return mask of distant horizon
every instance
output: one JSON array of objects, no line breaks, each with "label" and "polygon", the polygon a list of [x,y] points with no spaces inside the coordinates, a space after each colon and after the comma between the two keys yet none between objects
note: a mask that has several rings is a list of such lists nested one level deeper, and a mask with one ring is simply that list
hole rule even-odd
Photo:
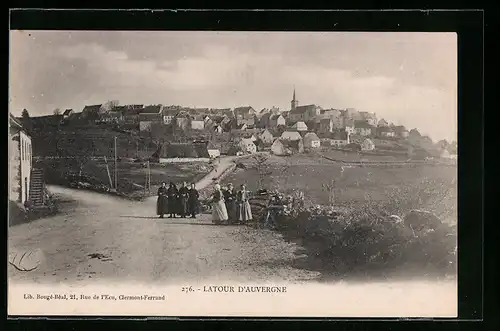
[{"label": "distant horizon", "polygon": [[300,105],[314,104],[326,109],[352,109],[377,113],[377,118],[412,129],[417,128],[422,135],[428,135],[434,142],[443,139],[457,141],[457,38],[455,33],[371,33],[225,32],[201,31],[184,32],[86,31],[10,31],[9,111],[18,117],[25,108],[33,116],[51,115],[54,109],[81,111],[85,105],[103,104],[110,100],[117,100],[122,104],[157,104],[199,108],[233,108],[250,105],[257,111],[275,106],[284,111],[289,111],[294,87]]}]

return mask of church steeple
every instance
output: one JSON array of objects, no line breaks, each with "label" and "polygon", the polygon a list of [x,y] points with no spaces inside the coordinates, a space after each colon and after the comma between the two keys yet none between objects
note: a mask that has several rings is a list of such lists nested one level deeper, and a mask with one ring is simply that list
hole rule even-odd
[{"label": "church steeple", "polygon": [[293,98],[291,102],[291,110],[294,110],[298,105],[298,100],[296,100],[296,98],[295,85],[294,87],[293,94]]}]

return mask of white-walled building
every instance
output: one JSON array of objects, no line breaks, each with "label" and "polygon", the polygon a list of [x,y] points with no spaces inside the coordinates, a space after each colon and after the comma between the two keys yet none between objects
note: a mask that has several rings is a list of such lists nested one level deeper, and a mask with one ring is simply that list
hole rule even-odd
[{"label": "white-walled building", "polygon": [[302,138],[299,132],[295,131],[287,131],[283,132],[280,138],[284,140],[302,140]]},{"label": "white-walled building", "polygon": [[372,140],[370,139],[366,139],[362,142],[361,147],[361,149],[364,151],[371,151],[375,149],[375,146]]},{"label": "white-walled building", "polygon": [[257,152],[257,148],[252,139],[248,138],[245,138],[240,140],[239,145],[242,151],[246,152],[247,153],[255,153]]},{"label": "white-walled building", "polygon": [[31,137],[24,131],[20,122],[10,115],[9,128],[9,199],[18,202],[23,203],[29,199],[29,193],[31,180],[32,158],[32,146]]},{"label": "white-walled building", "polygon": [[305,135],[303,139],[305,149],[306,148],[319,148],[321,145],[321,141],[319,137],[314,132],[310,132],[306,134]]},{"label": "white-walled building", "polygon": [[308,131],[308,128],[306,124],[302,121],[299,121],[295,123],[291,126],[291,130],[292,129],[299,131]]}]

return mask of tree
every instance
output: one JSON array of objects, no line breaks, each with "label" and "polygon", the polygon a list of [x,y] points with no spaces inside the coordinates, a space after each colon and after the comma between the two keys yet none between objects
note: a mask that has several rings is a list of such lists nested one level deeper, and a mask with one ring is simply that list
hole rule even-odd
[{"label": "tree", "polygon": [[80,176],[81,176],[83,171],[83,167],[88,163],[95,154],[96,150],[95,143],[91,140],[83,140],[77,144],[78,148],[78,152],[76,156],[76,162],[78,163],[79,175]]},{"label": "tree", "polygon": [[80,178],[82,175],[84,166],[95,156],[96,151],[96,147],[93,140],[89,139],[80,139],[76,141],[71,137],[67,142],[63,148],[58,148],[60,156],[73,159],[77,163],[78,171]]},{"label": "tree", "polygon": [[258,177],[258,185],[259,189],[263,188],[265,182],[269,182],[269,178],[268,178],[272,173],[271,165],[269,163],[269,158],[267,155],[261,154],[257,154],[253,156],[253,168],[257,171]]},{"label": "tree", "polygon": [[27,133],[32,134],[33,128],[33,126],[31,120],[30,115],[27,109],[23,109],[21,117],[21,123],[23,127],[27,132]]},{"label": "tree", "polygon": [[326,183],[322,184],[322,188],[324,192],[327,192],[328,196],[328,200],[330,204],[334,204],[335,202],[335,180],[333,179],[329,182],[331,183]]},{"label": "tree", "polygon": [[281,164],[277,167],[280,175],[283,179],[283,185],[286,189],[288,182],[288,180],[292,177],[294,173],[291,173],[292,168],[292,164],[290,158],[282,158],[281,160],[285,161],[283,162],[285,163]]},{"label": "tree", "polygon": [[151,141],[156,147],[158,149],[161,147],[166,140],[171,129],[167,126],[164,125],[160,123],[153,123],[151,126],[150,133],[150,137]]},{"label": "tree", "polygon": [[54,115],[59,116],[57,115],[61,115],[61,112],[59,108],[55,108],[57,109],[54,109],[53,114]]},{"label": "tree", "polygon": [[119,105],[119,101],[117,100],[111,100],[107,102],[102,106],[103,111],[107,112],[111,111],[111,110]]}]

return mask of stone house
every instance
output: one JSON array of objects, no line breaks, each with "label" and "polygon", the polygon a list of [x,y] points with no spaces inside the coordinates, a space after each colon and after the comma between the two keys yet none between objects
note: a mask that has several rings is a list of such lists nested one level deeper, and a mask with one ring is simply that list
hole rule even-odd
[{"label": "stone house", "polygon": [[369,136],[373,134],[372,129],[374,128],[366,121],[355,121],[354,126],[354,133],[358,135],[365,136]]},{"label": "stone house", "polygon": [[360,113],[354,108],[348,108],[344,110],[343,115],[344,121],[347,120],[357,121],[358,120],[362,120]]},{"label": "stone house", "polygon": [[291,109],[288,115],[290,123],[291,122],[296,122],[301,121],[306,122],[312,120],[313,120],[318,116],[320,115],[321,111],[321,107],[320,107],[316,105],[312,104],[310,105],[298,106],[293,109]]},{"label": "stone house", "polygon": [[319,137],[313,132],[309,132],[304,136],[303,140],[305,149],[306,148],[318,148],[321,146],[321,142]]},{"label": "stone house", "polygon": [[97,104],[99,105],[86,105],[83,109],[81,113],[81,118],[90,122],[92,122],[97,121],[104,110],[102,104]]},{"label": "stone house", "polygon": [[398,125],[393,128],[396,137],[405,138],[407,138],[409,133],[403,125]]},{"label": "stone house", "polygon": [[389,124],[386,120],[382,118],[382,119],[379,120],[377,126],[380,127],[388,127],[389,125]]},{"label": "stone house", "polygon": [[343,131],[339,131],[331,133],[326,133],[320,134],[321,144],[325,146],[329,146],[337,148],[342,148],[350,143],[350,136],[346,131],[342,130]]},{"label": "stone house", "polygon": [[344,124],[344,118],[343,113],[341,110],[337,109],[327,109],[329,110],[324,110],[324,111],[318,118],[318,122],[320,122],[325,119],[330,119],[334,128],[343,128]]},{"label": "stone house", "polygon": [[238,144],[243,152],[252,154],[257,152],[257,147],[254,143],[254,141],[250,138],[244,138],[240,139]]},{"label": "stone house", "polygon": [[377,120],[376,115],[375,113],[367,112],[360,112],[359,115],[360,113],[361,120],[366,121],[369,125],[373,126],[377,126]]},{"label": "stone house", "polygon": [[366,151],[371,151],[375,149],[375,145],[371,139],[365,139],[361,144],[361,150]]},{"label": "stone house", "polygon": [[275,128],[279,126],[285,126],[286,124],[286,118],[281,114],[275,114],[270,116],[269,123],[268,127],[273,128]]},{"label": "stone house", "polygon": [[267,145],[271,145],[273,142],[275,138],[273,134],[267,129],[266,129],[260,134],[259,138],[263,143]]},{"label": "stone house", "polygon": [[281,136],[280,139],[285,140],[302,140],[302,137],[299,132],[295,131],[284,131]]},{"label": "stone house", "polygon": [[194,130],[204,130],[205,128],[205,121],[203,117],[199,116],[195,116],[195,117],[191,119],[191,129]]},{"label": "stone house", "polygon": [[396,135],[395,131],[390,127],[383,126],[377,128],[377,135],[380,137],[395,137]]},{"label": "stone house", "polygon": [[308,131],[308,127],[303,121],[299,121],[297,122],[292,124],[290,128],[293,130],[299,131],[300,132],[304,132]]},{"label": "stone house", "polygon": [[179,111],[179,109],[171,107],[163,107],[162,112],[162,120],[164,125],[171,125],[175,120],[175,118]]},{"label": "stone house", "polygon": [[143,108],[139,114],[139,131],[150,131],[152,124],[162,123],[162,105],[151,105]]},{"label": "stone house", "polygon": [[130,105],[126,106],[126,109],[123,114],[124,122],[128,124],[138,124],[139,122],[139,114],[142,110],[145,107],[142,105]]},{"label": "stone house", "polygon": [[335,127],[334,125],[334,121],[330,118],[324,118],[320,120],[319,127],[319,132],[324,133],[333,132]]},{"label": "stone house", "polygon": [[353,120],[345,120],[344,130],[348,133],[350,134],[354,134],[355,132],[355,125]]},{"label": "stone house", "polygon": [[298,140],[289,140],[278,138],[276,138],[271,147],[271,153],[278,156],[285,156],[304,152],[304,145],[302,139]]},{"label": "stone house", "polygon": [[245,106],[243,107],[238,107],[234,109],[233,114],[234,112],[234,117],[238,120],[247,120],[252,119],[253,121],[256,114],[255,108],[254,110],[253,107],[249,106]]}]

